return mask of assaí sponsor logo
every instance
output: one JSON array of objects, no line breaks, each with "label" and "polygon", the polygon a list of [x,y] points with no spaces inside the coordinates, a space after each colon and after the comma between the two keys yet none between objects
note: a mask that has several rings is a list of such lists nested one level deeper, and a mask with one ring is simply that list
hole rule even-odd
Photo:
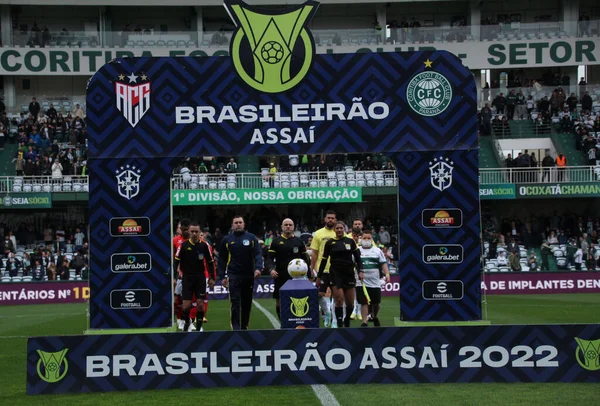
[{"label": "assa\u00ed sponsor logo", "polygon": [[115,217],[110,219],[110,232],[112,236],[117,237],[146,236],[150,234],[150,219],[147,217]]},{"label": "assa\u00ed sponsor logo", "polygon": [[426,228],[458,228],[462,227],[463,218],[462,210],[454,208],[434,208],[430,209],[424,209],[422,212],[422,225]]},{"label": "assa\u00ed sponsor logo", "polygon": [[122,225],[118,227],[118,229],[119,233],[126,234],[137,234],[142,232],[142,226],[138,225],[136,221],[132,219],[129,219],[124,221]]}]

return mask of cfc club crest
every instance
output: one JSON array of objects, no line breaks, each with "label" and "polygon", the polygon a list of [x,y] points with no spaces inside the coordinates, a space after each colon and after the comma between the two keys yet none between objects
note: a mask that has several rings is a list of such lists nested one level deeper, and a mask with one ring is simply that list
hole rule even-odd
[{"label": "cfc club crest", "polygon": [[121,166],[119,170],[115,170],[116,174],[118,193],[123,197],[129,200],[137,196],[140,190],[140,186],[141,170],[136,168],[135,166],[126,165],[125,167]]},{"label": "cfc club crest", "polygon": [[132,127],[136,126],[149,109],[151,104],[150,100],[151,86],[146,74],[136,75],[133,72],[129,75],[120,74],[115,82],[116,104],[117,108]]},{"label": "cfc club crest", "polygon": [[[243,81],[253,88],[266,93],[279,93],[290,89],[299,84],[306,75],[311,67],[315,50],[314,39],[306,26],[316,11],[319,3],[312,1],[308,1],[302,4],[293,6],[283,11],[263,10],[252,7],[239,0],[225,0],[225,6],[236,27],[231,41],[230,52],[234,66]],[[300,43],[303,50],[299,52]]]},{"label": "cfc club crest", "polygon": [[[452,100],[452,86],[446,77],[439,73],[431,70],[425,70],[412,78],[407,87],[406,94],[408,103],[412,110],[421,115],[427,117],[437,116],[446,110],[449,106]],[[433,62],[428,59],[424,63],[426,68],[432,68]]]},{"label": "cfc club crest", "polygon": [[436,189],[442,191],[449,188],[452,184],[452,175],[454,167],[454,162],[453,162],[447,158],[443,158],[434,158],[434,160],[429,162],[430,177],[431,185]]}]

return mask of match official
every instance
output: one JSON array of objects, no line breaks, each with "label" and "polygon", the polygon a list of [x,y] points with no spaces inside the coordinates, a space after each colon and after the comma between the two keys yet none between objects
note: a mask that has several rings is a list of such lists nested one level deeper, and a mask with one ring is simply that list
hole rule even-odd
[{"label": "match official", "polygon": [[[334,227],[337,219],[336,212],[332,210],[327,210],[324,220],[325,226],[314,233],[310,247],[312,251],[311,260],[311,268],[313,272],[313,276],[316,275],[320,268],[322,262],[325,245],[329,240],[335,237]],[[324,326],[329,327],[333,324],[331,314],[330,302],[326,296],[327,292],[331,285],[329,271],[329,261],[326,259],[325,264],[324,272],[317,285],[319,292],[319,303],[320,309],[324,317]]]},{"label": "match official", "polygon": [[229,289],[231,310],[231,326],[233,330],[247,330],[250,319],[254,289],[254,279],[261,275],[263,267],[262,251],[257,238],[254,234],[245,231],[245,223],[242,216],[234,216],[232,223],[232,233],[223,238],[219,252],[219,259],[218,264],[219,276],[222,280],[222,285]]},{"label": "match official", "polygon": [[287,281],[291,279],[287,269],[289,262],[295,259],[303,259],[307,264],[310,263],[306,250],[306,246],[300,238],[294,236],[295,225],[291,219],[287,218],[282,221],[282,235],[273,239],[268,251],[267,262],[266,268],[270,270],[270,275],[274,280],[274,289],[273,296],[276,300],[276,314],[281,321],[280,297],[279,290]]},{"label": "match official", "polygon": [[[335,314],[338,327],[350,327],[350,312],[353,307],[356,294],[355,288],[357,279],[355,269],[358,271],[358,279],[363,280],[364,276],[363,265],[360,252],[358,247],[354,240],[345,235],[345,224],[339,220],[335,226],[335,238],[327,241],[324,248],[323,257],[319,266],[319,270],[317,284],[324,275],[325,268],[328,260],[330,260],[330,281],[332,285],[333,294],[335,301]],[[344,318],[344,304],[345,302],[347,311]]]},{"label": "match official", "polygon": [[[190,239],[181,244],[175,256],[176,265],[182,278],[182,290],[184,322],[183,332],[187,332],[190,325],[190,313],[192,297],[195,296],[197,303],[196,330],[201,332],[204,314],[204,299],[206,296],[207,283],[205,274],[215,275],[214,262],[211,251],[207,243],[200,240],[200,226],[196,223],[192,223],[189,227]],[[208,282],[211,286],[214,286],[215,281],[213,276]]]}]

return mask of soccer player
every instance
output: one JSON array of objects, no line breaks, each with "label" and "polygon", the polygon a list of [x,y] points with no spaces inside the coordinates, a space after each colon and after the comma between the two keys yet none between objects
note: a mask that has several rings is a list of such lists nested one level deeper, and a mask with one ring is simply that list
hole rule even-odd
[{"label": "soccer player", "polygon": [[[311,268],[313,271],[313,276],[317,274],[322,261],[324,248],[327,241],[335,237],[334,227],[337,219],[335,211],[331,210],[326,212],[324,220],[325,226],[314,233],[310,247],[312,251],[311,260]],[[324,323],[325,327],[329,327],[332,321],[331,310],[328,299],[326,296],[327,291],[330,287],[329,262],[327,259],[323,274],[319,284],[317,284],[319,291],[319,303],[321,311],[324,315]]]},{"label": "soccer player", "polygon": [[[360,248],[362,231],[363,229],[363,221],[359,218],[353,219],[352,231],[346,236],[353,239]],[[361,306],[355,298],[355,302],[351,318],[353,320],[361,318]]]},{"label": "soccer player", "polygon": [[[378,327],[381,325],[378,316],[381,300],[381,290],[380,271],[382,270],[385,277],[386,284],[390,282],[390,274],[387,262],[382,250],[374,245],[373,238],[371,230],[364,230],[362,234],[360,252],[363,265],[364,275],[363,280],[357,281],[356,294],[357,299],[361,306],[362,323],[361,327],[367,327],[368,316],[370,309],[373,319],[374,326]],[[368,306],[371,305],[371,310]]]},{"label": "soccer player", "polygon": [[306,247],[301,239],[294,236],[295,225],[291,219],[287,218],[282,221],[282,235],[274,238],[270,246],[268,252],[266,268],[270,270],[270,275],[274,280],[274,289],[273,296],[276,300],[276,314],[281,321],[280,297],[279,292],[281,287],[291,278],[288,272],[287,265],[294,259],[303,259],[308,264],[308,257],[306,253]]},{"label": "soccer player", "polygon": [[350,315],[348,311],[344,318],[344,310],[343,306],[345,301],[347,310],[353,308],[356,292],[356,276],[355,267],[358,272],[358,279],[362,280],[364,276],[363,266],[359,249],[353,239],[345,236],[345,224],[339,220],[335,225],[335,237],[326,243],[323,253],[323,257],[319,267],[318,282],[323,275],[327,264],[325,261],[330,260],[330,280],[332,284],[332,288],[335,301],[335,313],[338,327],[350,327]]},{"label": "soccer player", "polygon": [[[206,316],[207,314],[209,300],[208,302],[208,295],[207,295],[204,300],[204,306],[203,304],[204,312],[203,323],[207,323],[208,321]],[[207,241],[204,238],[205,233],[201,231],[201,235],[200,237],[202,242],[204,242],[208,245],[211,252],[212,257],[215,258],[214,250],[212,245]],[[218,279],[217,278],[216,271],[216,266],[215,269],[215,273],[211,275],[211,274],[207,273],[205,276],[207,280],[208,284],[208,280],[212,278],[214,280]],[[195,316],[195,313],[193,308],[192,311],[191,316]]]},{"label": "soccer player", "polygon": [[[183,312],[184,324],[183,331],[187,332],[190,325],[190,313],[192,298],[195,294],[197,306],[196,331],[202,331],[204,299],[206,295],[207,282],[205,276],[207,272],[214,274],[214,261],[210,250],[208,244],[200,240],[200,227],[198,223],[191,223],[189,227],[190,239],[182,243],[177,252],[175,258],[179,273],[182,278],[182,294],[183,304],[182,308]],[[209,285],[214,286],[215,280],[209,279]],[[209,272],[207,268],[212,268],[212,272]]]},{"label": "soccer player", "polygon": [[[178,329],[182,330],[185,323],[183,316],[181,292],[182,286],[182,282],[177,271],[174,260],[173,268],[175,273],[174,277],[176,285],[174,295],[174,302],[175,314],[177,321]],[[174,256],[183,242],[190,238],[189,233],[189,227],[191,223],[191,220],[187,218],[183,218],[177,225],[176,234],[173,240],[173,252]]]},{"label": "soccer player", "polygon": [[245,231],[245,223],[242,216],[236,215],[232,221],[232,233],[223,238],[219,252],[219,258],[218,262],[219,276],[222,280],[222,285],[229,289],[231,312],[231,326],[233,330],[247,330],[250,319],[254,290],[254,279],[262,275],[263,264],[262,251],[257,238],[254,234]]}]

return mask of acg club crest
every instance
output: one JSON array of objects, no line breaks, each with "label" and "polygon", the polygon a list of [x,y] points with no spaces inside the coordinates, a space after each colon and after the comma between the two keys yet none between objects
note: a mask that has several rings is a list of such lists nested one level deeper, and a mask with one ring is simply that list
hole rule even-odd
[{"label": "acg club crest", "polygon": [[151,102],[150,103],[151,85],[146,74],[136,75],[133,72],[129,75],[120,74],[115,82],[116,105],[119,110],[132,127],[136,126],[144,115],[148,112]]},{"label": "acg club crest", "polygon": [[[232,37],[230,44],[230,53],[235,69],[243,80],[251,87],[265,93],[278,93],[286,91],[297,85],[306,75],[311,67],[315,50],[314,39],[306,26],[316,11],[319,4],[311,0],[283,11],[259,10],[246,4],[240,0],[225,0],[224,4],[230,16],[237,28]],[[302,42],[304,50],[302,57],[294,53],[296,43],[299,38]]]},{"label": "acg club crest", "polygon": [[63,349],[62,351],[56,352],[48,352],[37,350],[39,357],[37,364],[37,372],[39,377],[44,381],[50,383],[54,383],[58,382],[64,378],[68,371],[68,362],[66,358],[67,349]]}]

